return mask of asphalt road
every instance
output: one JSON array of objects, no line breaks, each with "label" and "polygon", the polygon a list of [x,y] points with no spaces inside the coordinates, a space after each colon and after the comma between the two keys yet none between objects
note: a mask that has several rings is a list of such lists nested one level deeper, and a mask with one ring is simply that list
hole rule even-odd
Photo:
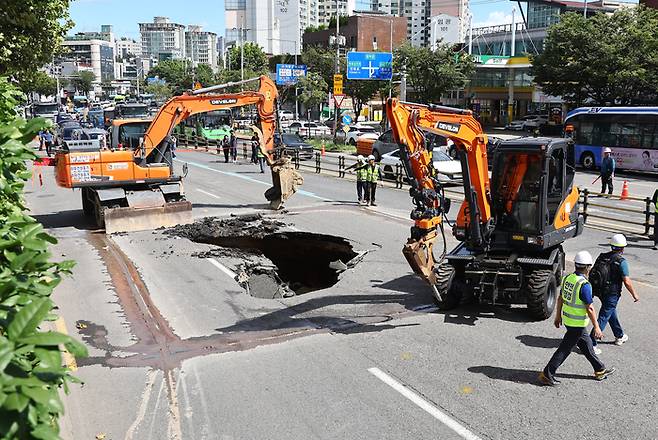
[{"label": "asphalt road", "polygon": [[[268,213],[263,195],[270,180],[252,164],[225,164],[207,153],[179,152],[177,164],[189,163],[186,190],[196,218],[262,212],[287,224],[286,230],[330,234],[348,238],[356,251],[368,253],[331,288],[289,298],[268,300],[251,297],[226,273],[238,270],[241,260],[231,257],[200,258],[192,254],[212,247],[150,231],[107,236],[92,229],[82,215],[78,192],[54,187],[51,169],[42,169],[43,187],[36,178],[28,187],[28,203],[33,213],[59,240],[53,256],[78,260],[72,275],[57,288],[54,295],[68,332],[83,340],[90,348],[90,358],[77,360],[77,374],[86,384],[73,387],[65,400],[64,438],[91,439],[102,433],[106,439],[382,439],[428,439],[656,438],[658,391],[654,362],[658,354],[654,336],[658,333],[655,252],[646,238],[633,236],[626,253],[641,301],[635,304],[626,293],[620,305],[620,318],[631,340],[622,347],[614,346],[608,329],[601,359],[619,370],[605,382],[592,381],[590,367],[582,355],[573,354],[558,372],[563,384],[556,389],[539,387],[535,377],[551,356],[563,333],[548,322],[531,322],[520,307],[465,306],[446,313],[435,310],[428,288],[413,276],[400,251],[410,229],[408,192],[384,187],[378,191],[379,207],[357,207],[353,181],[305,172],[303,189],[289,201],[284,212]],[[583,235],[564,244],[570,261],[577,250],[604,251],[611,232],[587,227]]]}]

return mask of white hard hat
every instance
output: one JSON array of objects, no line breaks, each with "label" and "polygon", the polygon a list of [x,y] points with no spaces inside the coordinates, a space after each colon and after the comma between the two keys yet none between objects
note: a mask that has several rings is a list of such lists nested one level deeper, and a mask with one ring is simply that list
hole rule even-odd
[{"label": "white hard hat", "polygon": [[574,261],[575,265],[580,266],[589,266],[593,265],[593,260],[591,254],[587,251],[579,251],[576,255]]},{"label": "white hard hat", "polygon": [[364,159],[365,159],[363,155],[358,155],[357,157],[357,161],[364,161]]},{"label": "white hard hat", "polygon": [[627,246],[627,242],[626,237],[622,234],[616,234],[611,237],[609,244],[613,247],[622,248]]},{"label": "white hard hat", "polygon": [[607,147],[605,147],[603,151],[603,153],[612,153],[612,152],[611,148]]},{"label": "white hard hat", "polygon": [[368,160],[375,160],[375,156],[371,154],[371,155],[368,156]]}]

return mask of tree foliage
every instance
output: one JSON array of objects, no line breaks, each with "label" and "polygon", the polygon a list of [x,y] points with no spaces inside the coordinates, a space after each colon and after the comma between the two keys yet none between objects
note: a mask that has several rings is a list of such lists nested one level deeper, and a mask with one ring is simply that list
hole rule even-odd
[{"label": "tree foliage", "polygon": [[38,70],[28,74],[22,75],[19,80],[19,84],[22,91],[27,94],[36,93],[40,95],[49,96],[55,95],[57,92],[57,83],[56,79],[48,75],[42,71]]},{"label": "tree foliage", "polygon": [[28,122],[15,116],[14,109],[21,95],[5,78],[0,78],[0,189],[0,275],[0,439],[59,439],[57,418],[64,412],[59,393],[60,386],[67,390],[67,383],[77,380],[70,375],[68,368],[63,366],[59,345],[63,345],[75,356],[87,356],[83,345],[66,335],[44,330],[44,320],[52,320],[56,318],[52,311],[54,306],[50,296],[64,274],[68,274],[73,266],[71,261],[51,263],[48,247],[56,242],[55,238],[46,233],[38,222],[27,214],[23,196],[25,182],[31,175],[25,163],[36,158],[28,144],[46,123],[44,119],[33,119]]},{"label": "tree foliage", "polygon": [[71,79],[73,85],[75,89],[81,92],[86,95],[93,87],[93,83],[96,78],[94,73],[90,71],[81,71]]},{"label": "tree foliage", "polygon": [[407,43],[394,51],[393,68],[395,72],[406,72],[407,84],[410,88],[408,95],[418,102],[428,103],[440,101],[442,95],[452,90],[463,88],[474,72],[474,62],[468,55],[455,53],[450,45],[440,45],[433,51],[428,47],[414,47]]},{"label": "tree foliage", "polygon": [[561,21],[550,28],[544,44],[544,52],[532,58],[532,72],[536,81],[546,93],[562,97],[573,104],[616,105],[658,103],[658,11],[640,6],[636,8],[623,8],[610,15],[600,13],[588,19],[579,14],[572,13],[561,16]]},{"label": "tree foliage", "polygon": [[54,51],[58,48],[65,34],[73,25],[68,13],[69,0],[3,0],[0,9],[0,75],[13,75],[32,72],[51,62]]},{"label": "tree foliage", "polygon": [[306,65],[309,72],[315,72],[321,75],[327,85],[326,93],[328,93],[328,85],[332,84],[335,71],[335,53],[334,51],[317,46],[307,46],[302,53],[302,63]]},{"label": "tree foliage", "polygon": [[[153,78],[157,77],[165,82],[170,93],[178,95],[192,88],[193,84],[198,81],[204,87],[216,84],[218,80],[218,76],[213,72],[211,66],[204,64],[200,64],[193,68],[190,62],[182,60],[164,60],[149,71],[149,77]],[[160,88],[158,92],[164,92],[165,88]]]},{"label": "tree foliage", "polygon": [[[268,73],[269,69],[269,65],[267,56],[259,45],[251,42],[244,43],[243,58],[244,56],[243,64],[244,70],[247,71],[255,72],[259,75]],[[227,63],[230,63],[230,70],[239,71],[241,70],[241,60],[242,54],[240,46],[233,46],[228,52],[227,59]],[[248,78],[245,74],[245,79]]]},{"label": "tree foliage", "polygon": [[328,87],[327,83],[321,75],[315,72],[308,72],[306,76],[299,79],[298,84],[299,91],[298,100],[304,104],[309,109],[316,107],[326,99],[326,91]]}]

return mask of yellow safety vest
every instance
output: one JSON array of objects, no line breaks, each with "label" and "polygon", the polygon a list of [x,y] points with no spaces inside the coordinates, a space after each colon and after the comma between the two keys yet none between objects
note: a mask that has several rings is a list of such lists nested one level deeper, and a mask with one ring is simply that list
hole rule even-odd
[{"label": "yellow safety vest", "polygon": [[376,183],[379,178],[380,170],[378,163],[373,166],[372,167],[369,163],[367,166],[367,170],[366,179],[369,182]]},{"label": "yellow safety vest", "polygon": [[573,273],[564,278],[561,289],[561,295],[563,300],[562,311],[562,321],[565,326],[574,327],[586,327],[589,323],[589,319],[587,315],[587,306],[580,298],[579,294],[582,286],[588,282],[586,278],[575,273]]},{"label": "yellow safety vest", "polygon": [[356,170],[357,181],[366,181],[367,179],[367,165],[365,164],[358,164]]}]

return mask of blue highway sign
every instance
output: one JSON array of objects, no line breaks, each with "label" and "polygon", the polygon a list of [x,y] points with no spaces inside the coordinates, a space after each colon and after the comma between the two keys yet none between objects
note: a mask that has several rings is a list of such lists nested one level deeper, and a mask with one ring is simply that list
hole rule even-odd
[{"label": "blue highway sign", "polygon": [[281,64],[277,64],[276,69],[276,85],[283,85],[296,84],[300,76],[306,76],[307,69],[307,65]]},{"label": "blue highway sign", "polygon": [[390,80],[392,77],[392,54],[385,52],[347,52],[347,78],[351,80]]}]

